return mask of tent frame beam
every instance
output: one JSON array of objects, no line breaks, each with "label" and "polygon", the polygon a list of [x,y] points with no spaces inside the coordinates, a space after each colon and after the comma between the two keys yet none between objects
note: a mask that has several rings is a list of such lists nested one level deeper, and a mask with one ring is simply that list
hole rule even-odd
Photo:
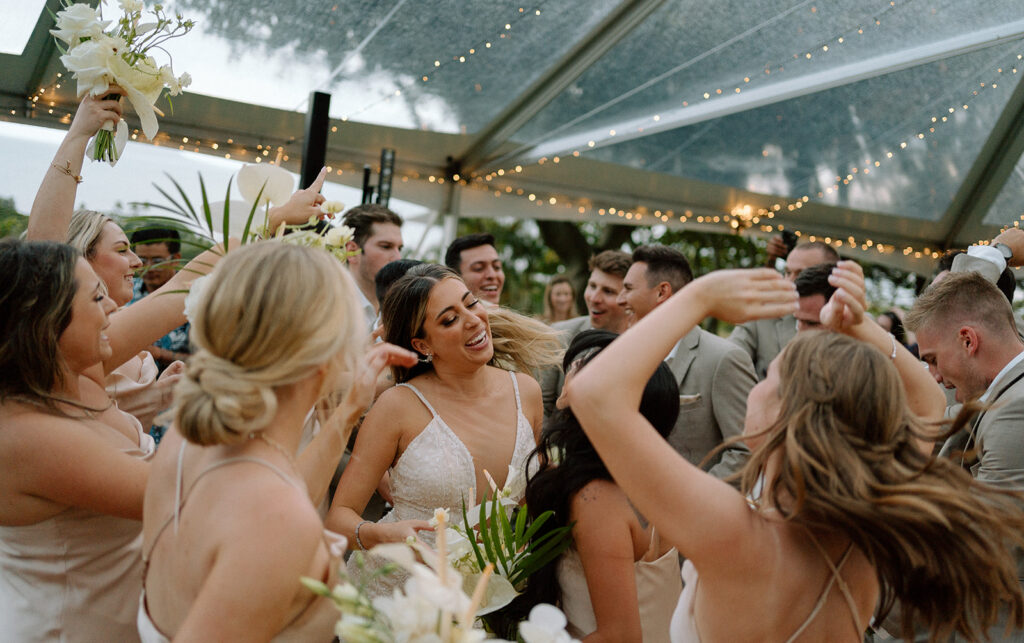
[{"label": "tent frame beam", "polygon": [[485,126],[481,130],[460,155],[460,164],[464,173],[469,174],[482,165],[489,156],[500,147],[518,130],[561,93],[622,39],[629,34],[663,4],[665,0],[625,0],[565,54],[557,60],[531,85]]},{"label": "tent frame beam", "polygon": [[984,218],[998,197],[1018,161],[1024,154],[1024,77],[1015,89],[942,219],[944,230],[943,248],[948,249],[973,243],[990,234],[990,227],[983,224]]}]

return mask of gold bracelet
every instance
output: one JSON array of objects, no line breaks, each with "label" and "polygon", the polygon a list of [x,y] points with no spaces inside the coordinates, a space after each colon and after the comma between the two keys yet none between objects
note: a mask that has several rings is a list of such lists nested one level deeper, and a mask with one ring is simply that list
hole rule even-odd
[{"label": "gold bracelet", "polygon": [[78,184],[83,182],[81,175],[74,174],[71,170],[71,162],[67,160],[66,165],[62,167],[53,162],[50,166],[56,169],[60,172],[70,177]]}]

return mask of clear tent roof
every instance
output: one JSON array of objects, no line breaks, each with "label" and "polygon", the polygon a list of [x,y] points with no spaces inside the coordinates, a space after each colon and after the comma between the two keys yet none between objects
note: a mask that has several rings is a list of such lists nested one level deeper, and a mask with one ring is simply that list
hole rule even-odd
[{"label": "clear tent roof", "polygon": [[[375,164],[383,146],[397,150],[395,197],[465,216],[502,215],[705,228],[767,235],[783,227],[842,244],[841,251],[926,271],[935,252],[992,237],[999,227],[1020,221],[1024,212],[1024,7],[1019,0],[724,0],[712,3],[683,0],[381,1],[359,0],[178,0],[168,4],[197,21],[197,30],[171,45],[176,69],[190,71],[195,83],[162,121],[158,144],[242,159],[298,164],[309,91],[332,93],[328,158],[334,181],[356,185],[364,163]],[[40,6],[20,10],[40,13],[21,54],[0,54],[2,119],[63,128],[75,103],[73,83],[63,82],[45,10]]]}]

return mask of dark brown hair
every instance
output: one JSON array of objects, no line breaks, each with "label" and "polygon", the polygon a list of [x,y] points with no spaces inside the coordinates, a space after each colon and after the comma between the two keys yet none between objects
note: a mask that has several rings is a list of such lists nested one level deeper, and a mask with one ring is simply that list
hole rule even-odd
[{"label": "dark brown hair", "polygon": [[361,249],[373,231],[373,225],[379,223],[389,223],[401,227],[403,222],[400,216],[385,206],[377,204],[361,204],[346,211],[342,218],[342,224],[349,227],[353,230],[353,240]]},{"label": "dark brown hair", "polygon": [[72,402],[52,395],[64,386],[64,361],[59,350],[59,338],[71,323],[73,302],[78,286],[75,279],[75,265],[81,254],[69,245],[52,242],[23,241],[4,238],[0,243],[0,272],[4,277],[0,286],[0,402],[14,400],[40,406],[55,414],[64,415],[56,405],[60,402]]}]

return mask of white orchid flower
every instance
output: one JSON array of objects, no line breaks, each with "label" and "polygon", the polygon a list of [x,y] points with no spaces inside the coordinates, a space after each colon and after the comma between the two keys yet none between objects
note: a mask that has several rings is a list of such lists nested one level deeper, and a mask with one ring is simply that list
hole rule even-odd
[{"label": "white orchid flower", "polygon": [[557,607],[542,602],[531,609],[528,620],[520,623],[519,630],[520,635],[525,643],[570,643],[574,641],[565,630],[567,623],[566,617]]},{"label": "white orchid flower", "polygon": [[[442,521],[446,524],[450,524],[450,515],[448,510],[444,508],[435,508],[432,518],[428,522],[431,527],[437,527]],[[329,245],[335,245],[337,244],[332,244],[328,241]]]},{"label": "white orchid flower", "polygon": [[352,240],[354,236],[354,231],[349,226],[333,226],[324,236],[324,241],[327,246],[340,247],[346,246],[348,242]]},{"label": "white orchid flower", "polygon": [[295,181],[291,174],[278,166],[267,164],[247,164],[237,173],[237,186],[244,199],[249,203],[254,203],[262,187],[263,191],[258,204],[262,207],[268,203],[275,205],[281,205],[287,202],[294,190]]},{"label": "white orchid flower", "polygon": [[184,313],[187,319],[191,323],[195,323],[197,313],[202,304],[206,288],[209,282],[209,275],[204,275],[194,280],[190,287],[184,303]]},{"label": "white orchid flower", "polygon": [[322,213],[329,214],[336,214],[344,210],[344,204],[339,201],[326,201],[321,204],[320,209]]}]

